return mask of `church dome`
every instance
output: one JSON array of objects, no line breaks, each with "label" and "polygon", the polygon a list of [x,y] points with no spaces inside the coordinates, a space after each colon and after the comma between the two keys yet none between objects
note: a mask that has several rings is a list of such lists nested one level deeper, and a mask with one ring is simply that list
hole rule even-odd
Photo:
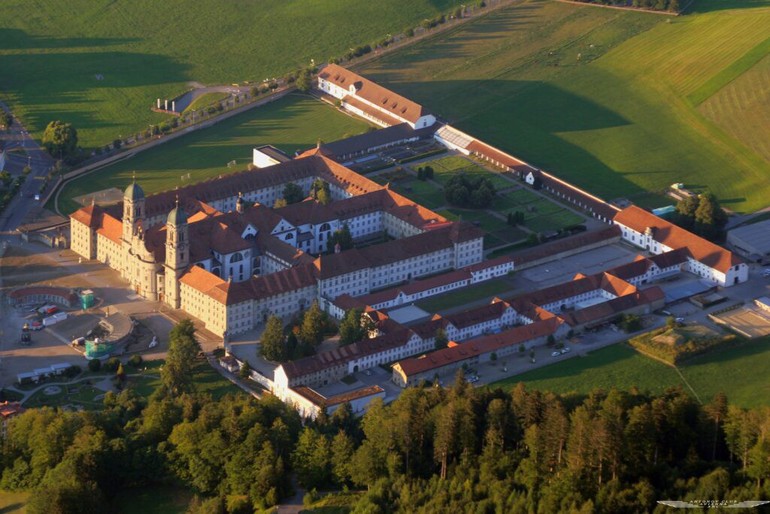
[{"label": "church dome", "polygon": [[179,225],[187,223],[187,216],[182,207],[177,203],[176,207],[170,211],[166,222],[175,225]]},{"label": "church dome", "polygon": [[124,198],[128,200],[134,201],[145,198],[145,195],[141,187],[134,181],[127,188],[124,193]]}]

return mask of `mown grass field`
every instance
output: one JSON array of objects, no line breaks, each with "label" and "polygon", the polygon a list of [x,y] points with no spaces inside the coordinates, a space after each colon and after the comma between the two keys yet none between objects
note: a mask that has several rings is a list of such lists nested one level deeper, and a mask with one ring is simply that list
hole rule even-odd
[{"label": "mown grass field", "polygon": [[[689,388],[673,368],[639,354],[625,344],[618,344],[592,352],[586,357],[576,357],[491,384],[508,389],[523,381],[529,388],[558,392],[585,394],[596,388],[609,389],[613,387],[620,389],[635,387],[658,394],[670,386],[681,386],[689,393]],[[755,407],[770,404],[770,384],[767,379],[767,371],[770,367],[770,338],[761,338],[738,347],[713,352],[691,360],[679,368],[686,380],[702,401],[708,403],[718,392],[724,392],[732,403],[745,407]]]},{"label": "mown grass field", "polygon": [[[252,148],[261,144],[272,144],[291,155],[297,150],[313,147],[319,138],[325,141],[332,141],[363,132],[368,125],[310,97],[291,95],[284,98],[225,120],[211,127],[190,134],[141,153],[133,157],[68,183],[60,193],[59,209],[67,215],[80,207],[71,199],[84,194],[112,187],[123,189],[131,182],[133,173],[136,172],[137,180],[147,194],[158,192],[232,172],[244,170],[252,160]],[[236,166],[228,168],[226,163],[236,160]]]},{"label": "mown grass field", "polygon": [[[577,6],[542,0],[531,0],[495,13],[360,67],[359,72],[427,106],[461,129],[607,199],[625,196],[646,206],[670,202],[657,194],[674,182],[713,189],[727,208],[744,213],[770,204],[767,188],[770,162],[762,147],[770,138],[770,124],[763,123],[770,99],[763,85],[766,56],[769,52],[770,0],[696,0],[691,13],[673,19],[652,14]],[[743,127],[738,126],[746,113],[751,115]]]},{"label": "mown grass field", "polygon": [[387,2],[361,2],[357,0],[323,0],[287,2],[282,0],[238,1],[225,4],[214,0],[184,0],[161,5],[152,0],[39,0],[35,1],[11,0],[3,3],[3,20],[0,26],[0,58],[4,64],[0,80],[0,93],[38,138],[49,121],[59,119],[70,122],[79,130],[81,145],[87,149],[103,145],[121,135],[132,134],[164,119],[149,110],[155,99],[173,98],[188,89],[191,81],[207,84],[230,84],[276,77],[309,64],[312,58],[319,63],[347,52],[350,47],[373,43],[390,33],[395,35],[461,3],[456,0],[394,0]]}]

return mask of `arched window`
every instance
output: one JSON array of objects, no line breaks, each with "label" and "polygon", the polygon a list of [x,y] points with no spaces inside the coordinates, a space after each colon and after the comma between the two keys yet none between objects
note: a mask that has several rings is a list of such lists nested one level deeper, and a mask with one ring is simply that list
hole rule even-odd
[{"label": "arched window", "polygon": [[331,227],[329,223],[325,223],[321,225],[320,230],[322,232],[327,231],[331,229]]},{"label": "arched window", "polygon": [[212,273],[218,277],[221,277],[221,271],[219,267],[214,267],[211,271]]},{"label": "arched window", "polygon": [[237,252],[231,256],[230,259],[230,263],[234,263],[239,262],[243,260],[243,255],[239,252]]},{"label": "arched window", "polygon": [[289,233],[285,235],[285,240],[289,240],[294,238],[294,234],[293,233]]}]

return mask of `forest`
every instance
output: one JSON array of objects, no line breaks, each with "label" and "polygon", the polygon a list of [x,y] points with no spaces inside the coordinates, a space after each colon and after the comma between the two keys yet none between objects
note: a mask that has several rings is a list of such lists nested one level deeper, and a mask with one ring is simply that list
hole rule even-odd
[{"label": "forest", "polygon": [[242,394],[218,400],[191,391],[186,367],[196,352],[191,325],[176,329],[162,377],[163,386],[147,400],[130,389],[106,396],[102,411],[69,412],[46,408],[29,410],[11,421],[2,440],[0,489],[32,492],[27,513],[91,513],[111,511],[115,492],[157,485],[172,485],[196,492],[188,514],[261,512],[293,493],[292,477],[306,490],[362,490],[352,513],[505,512],[594,512],[601,513],[668,512],[657,500],[720,500],[729,502],[770,498],[770,407],[748,410],[731,405],[721,393],[704,406],[678,387],[656,396],[641,391],[597,390],[586,396],[560,395],[528,389],[521,383],[509,391],[472,387],[459,372],[451,389],[428,385],[407,389],[388,406],[376,399],[362,418],[353,415],[349,404],[314,420],[302,420],[295,410],[267,394],[260,400]]}]

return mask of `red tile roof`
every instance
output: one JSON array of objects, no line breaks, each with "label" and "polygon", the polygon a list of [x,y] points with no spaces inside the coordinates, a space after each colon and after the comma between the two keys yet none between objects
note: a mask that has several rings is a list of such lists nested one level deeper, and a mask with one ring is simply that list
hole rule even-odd
[{"label": "red tile roof", "polygon": [[101,220],[102,208],[93,204],[79,209],[70,215],[70,218],[88,226],[92,228],[95,228]]},{"label": "red tile roof", "polygon": [[184,284],[189,286],[203,293],[208,294],[216,287],[226,283],[223,279],[219,277],[199,266],[192,266],[189,270],[180,277],[179,281]]},{"label": "red tile roof", "polygon": [[10,299],[19,300],[27,296],[42,295],[55,296],[59,296],[71,305],[78,303],[78,296],[70,290],[62,288],[39,286],[34,287],[26,287],[12,291],[8,296]]},{"label": "red tile roof", "polygon": [[394,115],[414,123],[422,116],[426,114],[422,106],[375,83],[353,72],[335,64],[329,64],[319,73],[319,77],[349,91],[351,85],[355,86],[357,96],[388,111]]},{"label": "red tile roof", "polygon": [[728,272],[730,268],[744,262],[731,252],[636,206],[631,206],[619,212],[614,218],[614,222],[628,227],[637,232],[644,234],[648,227],[652,229],[654,239],[664,245],[675,250],[686,248],[692,258],[706,265],[723,273]]},{"label": "red tile roof", "polygon": [[513,328],[497,334],[480,337],[444,349],[429,353],[422,357],[405,359],[397,363],[407,377],[461,362],[467,359],[539,338],[553,334],[561,323],[556,317],[548,320],[535,322],[531,324]]},{"label": "red tile roof", "polygon": [[373,385],[327,397],[311,388],[306,386],[297,386],[291,389],[307,399],[312,403],[318,406],[328,407],[379,394],[384,393],[384,389],[377,385]]},{"label": "red tile roof", "polygon": [[482,142],[474,139],[466,148],[467,150],[481,155],[517,171],[526,171],[535,170],[532,167],[524,162],[517,159]]},{"label": "red tile roof", "polygon": [[343,100],[344,104],[348,105],[363,112],[389,126],[395,126],[402,123],[402,119],[388,113],[375,108],[362,100],[354,96],[348,95]]},{"label": "red tile roof", "polygon": [[122,237],[122,222],[105,213],[101,218],[101,223],[96,232],[106,237],[116,243],[121,243]]},{"label": "red tile roof", "polygon": [[409,330],[405,329],[389,333],[385,335],[344,346],[331,350],[320,352],[318,354],[282,364],[285,373],[288,378],[299,378],[320,371],[334,367],[343,366],[352,360],[393,348],[400,347],[407,343],[411,335]]},{"label": "red tile roof", "polygon": [[345,274],[362,269],[380,266],[406,259],[410,257],[438,251],[445,248],[451,248],[454,244],[483,237],[483,231],[466,222],[454,222],[448,226],[401,239],[389,241],[381,244],[358,249],[347,250],[336,254],[324,255],[316,259],[316,267],[319,272],[319,278],[325,279]]},{"label": "red tile roof", "polygon": [[247,281],[231,283],[227,301],[228,305],[256,299],[262,299],[287,293],[316,285],[315,271],[312,264],[304,264],[265,275],[252,277]]},{"label": "red tile roof", "polygon": [[5,401],[2,403],[0,403],[0,416],[5,420],[10,418],[16,415],[23,413],[25,409],[20,402],[13,402]]}]

